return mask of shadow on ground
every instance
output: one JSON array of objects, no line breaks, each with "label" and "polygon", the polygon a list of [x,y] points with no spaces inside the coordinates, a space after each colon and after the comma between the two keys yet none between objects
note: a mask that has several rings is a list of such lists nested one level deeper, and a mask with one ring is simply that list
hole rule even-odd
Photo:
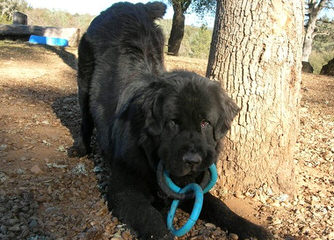
[{"label": "shadow on ground", "polygon": [[[70,95],[62,96],[57,98],[52,104],[52,108],[56,115],[61,121],[62,125],[66,127],[70,132],[74,141],[77,139],[80,133],[80,112],[77,100],[77,94],[72,94]],[[98,184],[98,188],[103,198],[107,200],[106,193],[107,195],[110,170],[110,167],[105,161],[104,162],[99,149],[96,143],[95,135],[94,133],[91,141],[92,149],[92,153],[86,157],[91,160],[94,164],[94,170]],[[73,157],[69,152],[76,146],[72,146],[66,150],[68,150],[68,156]]]},{"label": "shadow on ground", "polygon": [[59,56],[59,58],[61,58],[65,64],[66,64],[74,70],[77,70],[77,60],[76,56],[68,51],[67,52],[65,47],[58,47],[46,45],[40,45],[44,48],[52,52],[53,52]]}]

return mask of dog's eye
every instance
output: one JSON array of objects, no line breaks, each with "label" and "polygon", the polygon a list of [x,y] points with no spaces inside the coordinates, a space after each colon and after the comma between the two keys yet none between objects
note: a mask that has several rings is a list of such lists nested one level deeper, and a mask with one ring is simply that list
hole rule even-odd
[{"label": "dog's eye", "polygon": [[200,124],[201,126],[201,128],[205,128],[209,126],[210,124],[207,120],[203,119]]},{"label": "dog's eye", "polygon": [[170,128],[174,128],[177,124],[175,120],[170,120],[168,121],[168,125]]}]

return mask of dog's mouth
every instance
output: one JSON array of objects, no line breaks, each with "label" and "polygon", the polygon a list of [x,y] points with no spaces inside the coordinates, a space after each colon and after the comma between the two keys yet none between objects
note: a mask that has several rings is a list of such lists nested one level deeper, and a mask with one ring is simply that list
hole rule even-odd
[{"label": "dog's mouth", "polygon": [[[194,197],[194,195],[191,191],[191,193],[185,193],[183,194],[177,193],[171,189],[166,180],[166,174],[169,175],[169,174],[164,167],[162,163],[162,161],[160,161],[157,168],[156,172],[157,180],[158,184],[162,191],[166,194],[168,198],[178,199],[179,200],[190,199]],[[210,180],[210,173],[208,169],[201,174],[197,172],[197,176],[199,174],[201,175],[201,179],[199,184],[202,188],[203,189],[206,187]],[[179,185],[182,186],[190,183],[195,180],[194,179],[193,175],[188,174],[186,175],[176,179],[182,179],[181,182],[183,182]]]}]

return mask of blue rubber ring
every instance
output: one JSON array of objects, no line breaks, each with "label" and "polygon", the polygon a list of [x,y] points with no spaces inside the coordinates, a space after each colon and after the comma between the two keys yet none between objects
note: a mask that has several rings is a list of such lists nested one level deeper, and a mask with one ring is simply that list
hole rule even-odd
[{"label": "blue rubber ring", "polygon": [[181,189],[180,187],[179,187],[173,182],[168,173],[165,169],[163,172],[163,173],[167,184],[170,189],[176,193],[180,193]]},{"label": "blue rubber ring", "polygon": [[190,191],[194,191],[195,195],[195,201],[193,209],[191,214],[188,220],[187,221],[180,229],[176,230],[173,225],[174,215],[175,217],[176,210],[179,204],[179,200],[173,200],[171,207],[168,213],[167,220],[167,227],[175,236],[179,237],[184,235],[188,232],[189,232],[196,222],[200,214],[202,208],[203,202],[203,192],[201,188],[198,184],[192,183],[186,186],[180,190],[180,193],[185,193]]},{"label": "blue rubber ring", "polygon": [[215,164],[213,164],[209,167],[211,178],[211,179],[207,186],[203,189],[203,192],[204,194],[210,191],[211,189],[216,183],[218,177],[217,170]]},{"label": "blue rubber ring", "polygon": [[173,182],[170,177],[167,171],[164,170],[163,173],[164,177],[169,188],[176,193],[186,193],[192,191],[195,193],[195,199],[194,206],[189,218],[185,224],[180,229],[176,230],[173,225],[174,215],[175,217],[176,210],[179,204],[179,200],[173,200],[172,204],[167,216],[167,227],[175,236],[179,237],[184,235],[191,230],[191,229],[195,224],[200,214],[202,208],[203,202],[203,195],[209,191],[215,184],[218,178],[217,171],[215,164],[212,164],[209,168],[210,173],[211,177],[209,182],[206,187],[202,190],[201,186],[195,183],[189,184],[182,189]]},{"label": "blue rubber ring", "polygon": [[[215,164],[212,164],[209,168],[211,177],[210,181],[207,186],[203,189],[203,193],[206,193],[210,191],[213,186],[214,186],[216,182],[218,177],[217,172],[217,170]],[[167,171],[164,170],[163,173],[166,180],[166,182],[169,188],[176,193],[180,193],[181,188],[174,183],[170,177]]]}]

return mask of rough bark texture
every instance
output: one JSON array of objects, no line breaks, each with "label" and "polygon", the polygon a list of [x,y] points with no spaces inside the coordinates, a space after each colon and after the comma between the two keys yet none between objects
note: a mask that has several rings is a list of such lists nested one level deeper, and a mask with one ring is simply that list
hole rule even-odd
[{"label": "rough bark texture", "polygon": [[274,191],[293,193],[294,179],[294,165],[293,156],[299,125],[299,118],[298,109],[300,101],[301,66],[303,25],[303,1],[286,1],[282,0],[264,1],[257,0],[253,1],[245,0],[236,1],[230,0],[217,1],[216,19],[207,72],[207,76],[220,82],[223,87],[241,108],[241,112],[235,119],[231,129],[225,140],[218,167],[221,174],[220,185],[231,191],[245,191],[265,185],[269,186]]},{"label": "rough bark texture", "polygon": [[311,53],[312,49],[312,44],[314,36],[314,32],[316,27],[316,23],[320,12],[325,6],[325,4],[329,1],[327,0],[320,0],[318,3],[318,0],[312,0],[308,1],[308,21],[305,27],[305,34],[303,46],[303,50],[302,61],[307,62],[309,61],[309,57]]},{"label": "rough bark texture", "polygon": [[174,12],[173,17],[172,26],[170,36],[168,42],[168,54],[177,56],[179,52],[180,46],[184,35],[185,19],[184,13],[187,9],[191,1],[187,0],[183,1],[184,0],[174,0],[173,2],[172,0]]}]

